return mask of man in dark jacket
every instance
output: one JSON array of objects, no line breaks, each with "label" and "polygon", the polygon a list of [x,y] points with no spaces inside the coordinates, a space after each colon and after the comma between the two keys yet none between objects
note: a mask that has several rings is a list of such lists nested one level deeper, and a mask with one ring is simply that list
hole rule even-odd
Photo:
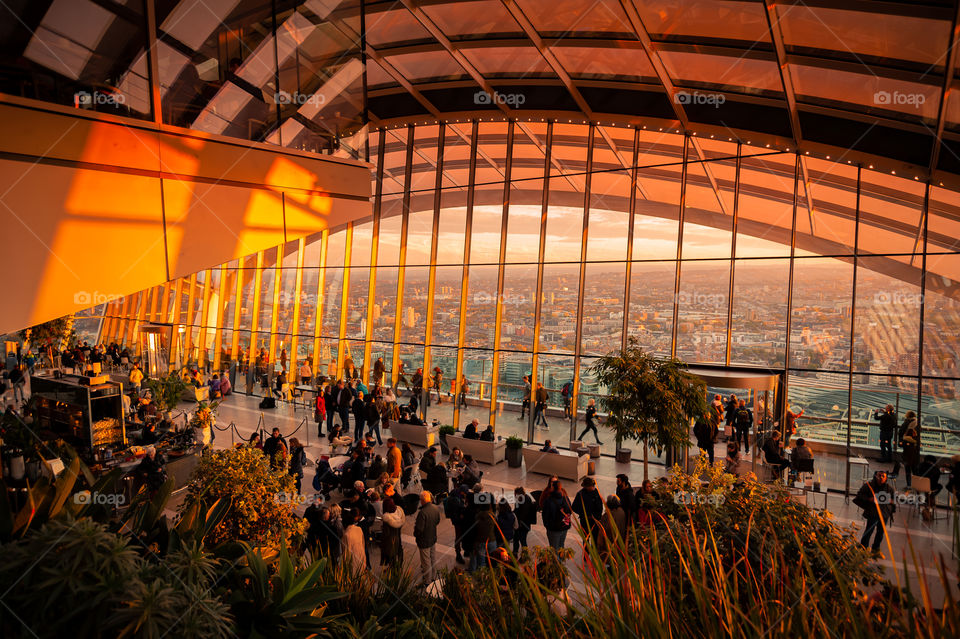
[{"label": "man in dark jacket", "polygon": [[881,462],[888,463],[892,461],[892,443],[893,437],[897,424],[897,416],[893,404],[888,404],[883,411],[876,411],[873,417],[880,422],[879,427],[879,441],[881,458]]},{"label": "man in dark jacket", "polygon": [[744,447],[744,452],[749,454],[749,431],[753,423],[753,414],[746,406],[744,400],[739,400],[737,409],[734,414],[734,418],[735,440],[738,445],[738,450],[741,443]]},{"label": "man in dark jacket", "polygon": [[621,473],[616,476],[616,495],[620,501],[620,505],[627,517],[628,524],[632,524],[635,518],[635,511],[636,507],[635,500],[635,492],[630,483],[627,475]]},{"label": "man in dark jacket", "polygon": [[863,485],[853,500],[854,504],[863,509],[863,516],[866,520],[864,532],[860,542],[863,547],[867,548],[872,534],[876,531],[876,535],[872,544],[872,551],[878,551],[883,538],[883,527],[881,521],[888,522],[896,509],[894,492],[887,482],[887,474],[883,471],[876,471],[873,479]]},{"label": "man in dark jacket", "polygon": [[[343,380],[340,379],[334,392],[336,407],[340,416],[342,429],[344,433],[349,433],[349,421],[350,409],[353,399],[353,395],[349,388],[347,388]],[[355,436],[354,441],[358,440]]]},{"label": "man in dark jacket", "polygon": [[380,412],[371,394],[366,399],[364,407],[365,420],[367,425],[368,433],[376,435],[378,446],[383,444],[380,425],[381,421]]},{"label": "man in dark jacket", "polygon": [[286,442],[281,435],[279,428],[273,428],[271,437],[267,438],[263,445],[263,451],[270,461],[271,468],[282,468],[286,466],[286,460],[288,449]]},{"label": "man in dark jacket", "polygon": [[705,414],[701,418],[697,420],[693,431],[696,439],[698,448],[707,453],[709,462],[712,466],[714,462],[714,445],[717,433],[717,429],[709,415]]},{"label": "man in dark jacket", "polygon": [[536,522],[537,514],[537,505],[532,496],[526,493],[523,487],[517,487],[514,492],[515,502],[514,513],[517,519],[518,526],[513,539],[513,553],[518,556],[521,547],[527,547],[527,537],[532,527]]},{"label": "man in dark jacket", "polygon": [[601,527],[603,511],[603,500],[596,488],[594,479],[586,476],[581,483],[582,488],[577,494],[572,505],[572,511],[579,516],[581,525],[591,536],[596,543]]},{"label": "man in dark jacket", "polygon": [[414,535],[419,552],[421,569],[423,576],[422,585],[427,586],[435,580],[435,568],[436,560],[435,552],[437,541],[437,528],[441,519],[440,510],[433,502],[432,494],[428,491],[422,491],[420,499],[421,506],[418,512],[414,528]]}]

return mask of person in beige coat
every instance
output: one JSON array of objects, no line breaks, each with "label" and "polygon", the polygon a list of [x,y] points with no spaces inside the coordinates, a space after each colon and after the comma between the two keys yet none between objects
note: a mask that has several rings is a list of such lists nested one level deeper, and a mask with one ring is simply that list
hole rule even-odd
[{"label": "person in beige coat", "polygon": [[349,510],[343,510],[343,518],[345,526],[342,540],[343,548],[343,556],[346,560],[348,556],[354,574],[359,574],[367,569],[364,536],[363,530],[357,524],[357,520],[356,513]]},{"label": "person in beige coat", "polygon": [[403,510],[396,505],[393,499],[388,497],[383,502],[381,549],[380,562],[381,566],[390,566],[396,564],[403,566],[403,550],[401,538],[401,530],[405,522],[405,515]]}]

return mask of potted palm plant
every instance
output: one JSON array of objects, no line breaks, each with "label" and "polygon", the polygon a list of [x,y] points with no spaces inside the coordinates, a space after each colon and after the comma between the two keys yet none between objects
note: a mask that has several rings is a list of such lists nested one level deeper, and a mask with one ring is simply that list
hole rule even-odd
[{"label": "potted palm plant", "polygon": [[522,449],[525,442],[521,437],[515,436],[509,436],[506,440],[506,458],[509,467],[517,468],[521,466],[522,462]]},{"label": "potted palm plant", "polygon": [[179,403],[183,394],[186,389],[186,385],[176,372],[157,378],[149,378],[144,380],[144,384],[150,391],[158,411],[164,414],[165,417],[170,418],[170,413]]},{"label": "potted palm plant", "polygon": [[605,423],[614,433],[617,462],[626,463],[630,462],[632,450],[623,447],[623,443],[632,440],[644,445],[644,478],[648,477],[648,453],[650,444],[659,449],[681,450],[689,446],[689,419],[707,411],[706,388],[702,380],[688,371],[685,363],[677,359],[659,360],[646,353],[632,337],[627,347],[599,358],[591,369],[600,384],[608,389],[608,395],[599,400],[609,415]]}]

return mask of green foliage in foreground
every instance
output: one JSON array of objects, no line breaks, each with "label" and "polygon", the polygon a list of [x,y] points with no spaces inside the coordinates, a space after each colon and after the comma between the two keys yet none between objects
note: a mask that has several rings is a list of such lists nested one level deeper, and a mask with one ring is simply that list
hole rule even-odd
[{"label": "green foliage in foreground", "polygon": [[795,503],[782,489],[748,481],[735,485],[733,478],[701,464],[696,477],[677,472],[657,486],[658,496],[647,501],[653,524],[632,531],[627,539],[607,539],[586,545],[585,558],[538,547],[471,575],[458,570],[446,575],[440,591],[423,591],[411,573],[395,568],[369,573],[317,559],[285,545],[252,547],[242,542],[214,544],[213,533],[231,508],[225,500],[188,509],[174,526],[162,514],[169,493],[141,494],[121,519],[103,511],[63,509],[36,520],[0,544],[0,583],[5,584],[0,609],[0,636],[5,637],[386,637],[454,637],[464,639],[537,636],[574,638],[613,637],[960,637],[960,611],[954,599],[956,580],[941,563],[928,569],[938,571],[947,597],[941,608],[924,592],[909,592],[889,583],[857,541],[823,514]]}]

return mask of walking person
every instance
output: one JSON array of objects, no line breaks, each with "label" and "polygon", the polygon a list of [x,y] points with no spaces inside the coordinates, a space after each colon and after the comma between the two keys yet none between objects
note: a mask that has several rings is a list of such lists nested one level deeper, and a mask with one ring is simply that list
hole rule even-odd
[{"label": "walking person", "polygon": [[544,388],[542,383],[538,382],[537,385],[535,397],[535,402],[534,425],[535,427],[541,424],[543,429],[550,429],[545,417],[545,413],[549,396],[548,391]]},{"label": "walking person", "polygon": [[[349,433],[349,420],[350,408],[353,401],[353,395],[351,391],[345,384],[342,379],[337,383],[337,387],[334,391],[337,411],[339,415],[342,429],[344,433]],[[355,442],[359,437],[354,437]]]},{"label": "walking person", "polygon": [[323,437],[323,425],[327,418],[327,411],[326,388],[322,389],[318,387],[316,390],[314,419],[317,424],[317,433],[318,437]]},{"label": "walking person", "polygon": [[561,394],[563,403],[564,417],[567,419],[572,418],[571,401],[573,392],[574,382],[572,379],[564,384],[561,389]]},{"label": "walking person", "polygon": [[467,408],[466,396],[469,391],[469,382],[464,374],[463,376],[462,374],[459,388],[458,399],[458,407]]},{"label": "walking person", "polygon": [[328,432],[332,431],[334,424],[335,415],[338,413],[337,398],[336,394],[338,391],[337,387],[331,382],[324,387],[323,398],[325,406],[325,411],[327,427]]},{"label": "walking person", "polygon": [[363,393],[358,391],[356,395],[352,400],[351,409],[353,413],[355,422],[354,429],[354,441],[359,441],[363,436],[363,432],[366,421],[366,408]]},{"label": "walking person", "polygon": [[918,421],[913,411],[907,411],[904,422],[901,428],[900,436],[901,458],[906,478],[906,486],[912,486],[912,475],[920,460],[920,456],[919,447],[920,441]]},{"label": "walking person", "polygon": [[731,394],[730,397],[725,405],[725,415],[726,427],[725,429],[728,443],[734,436],[734,424],[736,412],[739,406],[739,402],[736,395]]},{"label": "walking person", "polygon": [[433,502],[432,494],[425,490],[420,495],[420,506],[414,526],[414,535],[419,552],[422,577],[422,585],[426,587],[435,580],[437,530],[441,517],[439,509]]},{"label": "walking person", "polygon": [[[865,549],[869,545],[874,552],[878,551],[884,535],[884,528],[896,510],[894,492],[887,482],[887,474],[883,471],[876,471],[873,478],[862,486],[853,501],[855,505],[863,509],[863,516],[866,520],[866,525],[860,543]],[[871,545],[870,540],[874,532],[876,534]]]},{"label": "walking person", "polygon": [[373,400],[372,396],[368,396],[365,405],[365,417],[367,425],[368,434],[375,434],[377,439],[377,444],[382,446],[383,442],[381,435],[381,412],[377,405],[376,401]]},{"label": "walking person", "polygon": [[585,413],[585,428],[578,438],[581,442],[588,432],[593,432],[597,444],[603,444],[599,439],[597,428],[595,421],[597,412],[594,398],[589,399]]}]

